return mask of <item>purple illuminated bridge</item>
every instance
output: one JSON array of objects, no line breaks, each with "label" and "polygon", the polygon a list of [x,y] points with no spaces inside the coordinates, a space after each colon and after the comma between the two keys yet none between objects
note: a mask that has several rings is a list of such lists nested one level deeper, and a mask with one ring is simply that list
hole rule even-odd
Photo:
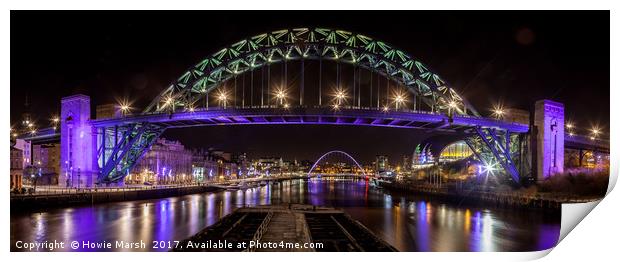
[{"label": "purple illuminated bridge", "polygon": [[[61,166],[60,183],[68,185],[121,184],[140,158],[166,129],[221,125],[340,125],[419,129],[445,134],[452,134],[466,142],[480,161],[488,166],[496,166],[500,174],[517,185],[525,176],[541,178],[563,171],[564,123],[564,108],[562,104],[546,100],[537,102],[532,126],[503,120],[501,116],[484,117],[462,96],[434,71],[406,51],[366,35],[349,31],[321,28],[295,28],[275,31],[245,38],[221,49],[190,67],[167,87],[141,112],[131,112],[131,105],[122,103],[110,114],[91,119],[91,105],[89,96],[77,95],[63,98],[61,102]],[[536,168],[529,165],[536,162]]]},{"label": "purple illuminated bridge", "polygon": [[496,119],[470,116],[455,116],[451,117],[438,113],[407,111],[385,111],[377,109],[343,109],[335,110],[331,108],[296,108],[292,109],[266,108],[228,109],[215,108],[207,110],[169,114],[164,113],[129,116],[118,118],[94,120],[91,125],[98,128],[136,124],[147,122],[162,128],[179,128],[216,125],[227,125],[294,124],[298,125],[313,124],[371,126],[436,130],[440,132],[453,133],[466,130],[476,126],[500,129],[518,133],[526,133],[529,129],[528,125],[501,121]]}]

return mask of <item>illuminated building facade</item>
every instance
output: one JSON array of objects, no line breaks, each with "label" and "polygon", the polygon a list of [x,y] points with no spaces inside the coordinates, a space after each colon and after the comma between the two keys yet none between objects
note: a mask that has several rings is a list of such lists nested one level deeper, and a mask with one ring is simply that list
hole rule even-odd
[{"label": "illuminated building facade", "polygon": [[279,175],[281,174],[284,163],[283,159],[280,157],[264,157],[258,159],[255,164],[257,172],[262,175],[270,176],[273,175]]},{"label": "illuminated building facade", "polygon": [[375,168],[376,172],[383,172],[389,170],[390,166],[388,161],[388,157],[384,155],[377,155],[376,157],[375,164]]},{"label": "illuminated building facade", "polygon": [[24,167],[31,164],[31,143],[28,141],[21,139],[17,139],[16,138],[14,147],[22,151],[22,166]]},{"label": "illuminated building facade", "polygon": [[21,150],[12,146],[10,149],[10,190],[20,190],[22,187],[23,165],[23,154]]},{"label": "illuminated building facade", "polygon": [[192,153],[183,146],[180,142],[159,138],[137,163],[130,175],[126,177],[125,182],[129,184],[144,183],[146,182],[155,184],[170,184],[189,183],[193,181],[192,170]]},{"label": "illuminated building facade", "polygon": [[34,145],[32,148],[32,166],[36,167],[36,168],[41,170],[41,176],[37,182],[38,184],[45,185],[49,184],[52,185],[57,185],[59,181],[60,167],[60,144],[56,143],[49,144]]},{"label": "illuminated building facade", "polygon": [[473,152],[469,146],[463,141],[459,141],[449,145],[442,150],[439,157],[439,162],[447,162],[456,161],[471,157],[473,154]]},{"label": "illuminated building facade", "polygon": [[194,150],[192,153],[192,174],[194,181],[198,182],[217,181],[247,177],[253,175],[252,169],[245,153],[237,154],[216,150],[209,149],[207,150]]}]

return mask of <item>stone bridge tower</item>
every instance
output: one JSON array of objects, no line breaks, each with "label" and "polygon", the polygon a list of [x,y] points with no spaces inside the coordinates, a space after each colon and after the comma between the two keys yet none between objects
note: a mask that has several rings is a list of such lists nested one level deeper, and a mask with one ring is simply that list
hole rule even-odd
[{"label": "stone bridge tower", "polygon": [[96,134],[95,130],[90,123],[90,100],[89,96],[79,94],[62,98],[61,103],[61,128],[60,141],[61,139],[59,185],[66,187],[92,187],[97,180],[99,172],[97,162],[96,141]]},{"label": "stone bridge tower", "polygon": [[538,100],[535,105],[534,125],[537,129],[536,140],[536,172],[538,181],[543,180],[557,173],[563,172],[564,168],[564,105],[560,103],[549,100]]}]

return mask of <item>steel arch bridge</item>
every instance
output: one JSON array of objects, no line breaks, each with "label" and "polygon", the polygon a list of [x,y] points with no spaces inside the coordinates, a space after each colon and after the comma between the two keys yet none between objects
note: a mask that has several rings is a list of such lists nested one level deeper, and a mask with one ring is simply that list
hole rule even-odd
[{"label": "steel arch bridge", "polygon": [[[160,135],[167,129],[211,125],[286,124],[315,124],[358,125],[403,128],[424,129],[434,132],[466,134],[468,144],[485,164],[502,166],[505,172],[512,181],[519,182],[520,148],[524,134],[530,130],[528,125],[506,122],[480,116],[475,109],[440,77],[411,55],[386,43],[361,34],[346,31],[317,28],[298,28],[270,32],[247,38],[222,49],[193,66],[157,96],[141,114],[91,120],[89,124],[96,134],[96,161],[98,168],[98,183],[107,183],[121,181]],[[320,66],[325,61],[351,64],[355,69],[362,68],[395,82],[413,96],[414,108],[399,108],[397,101],[395,108],[369,101],[369,105],[360,105],[361,87],[353,77],[353,104],[339,107],[340,103],[329,105],[321,103],[322,97],[320,80],[318,90],[318,104],[304,103],[304,64],[305,60],[317,60]],[[221,87],[229,80],[236,79],[245,73],[255,71],[278,63],[283,64],[286,78],[286,64],[292,60],[302,63],[299,104],[295,106],[268,102],[259,106],[236,106],[227,106],[227,97],[219,94],[219,106],[209,106],[209,94]],[[420,99],[420,105],[416,108],[415,99]],[[355,105],[355,89],[359,97]],[[197,107],[203,99],[205,106]],[[371,80],[370,90],[372,96],[373,88]],[[422,109],[423,102],[428,109]]]},{"label": "steel arch bridge", "polygon": [[343,151],[339,150],[333,150],[323,154],[322,156],[318,158],[312,166],[307,174],[309,176],[310,176],[312,172],[321,161],[328,156],[336,154],[343,155],[354,162],[358,168],[362,173],[365,176],[367,176],[366,172],[356,159],[349,154]]},{"label": "steel arch bridge", "polygon": [[295,60],[328,60],[347,63],[374,71],[403,85],[410,92],[420,98],[436,112],[452,110],[460,114],[469,114],[479,116],[478,112],[439,76],[418,60],[408,53],[382,41],[364,35],[343,30],[336,30],[321,28],[296,28],[275,31],[250,37],[223,48],[190,68],[164,91],[145,109],[143,113],[169,111],[174,111],[179,108],[186,110],[222,83],[238,75],[268,65]]}]

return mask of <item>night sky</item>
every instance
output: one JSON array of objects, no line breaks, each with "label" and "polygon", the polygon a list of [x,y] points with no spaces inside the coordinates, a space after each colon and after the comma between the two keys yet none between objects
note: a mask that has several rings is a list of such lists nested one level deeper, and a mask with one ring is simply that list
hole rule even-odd
[{"label": "night sky", "polygon": [[[476,107],[481,114],[488,115],[494,103],[502,102],[506,107],[529,109],[536,100],[546,98],[565,103],[567,119],[586,129],[596,124],[609,133],[609,11],[492,11],[487,12],[351,11],[269,11],[115,12],[90,12],[11,11],[11,125],[19,121],[26,95],[30,100],[31,108],[39,126],[47,125],[50,115],[59,112],[60,97],[78,93],[90,94],[93,104],[115,103],[118,98],[128,97],[134,100],[133,107],[141,109],[185,70],[221,48],[248,36],[284,28],[303,27],[318,27],[335,28],[362,33],[407,51],[430,67]],[[168,131],[163,135],[193,146],[215,147],[230,151],[244,151],[255,157],[265,155],[280,155],[291,158],[316,160],[323,152],[335,149],[347,151],[363,161],[371,161],[375,154],[386,154],[393,158],[411,154],[416,143],[429,134],[410,130],[365,127],[315,126],[236,126],[200,128]]]}]

